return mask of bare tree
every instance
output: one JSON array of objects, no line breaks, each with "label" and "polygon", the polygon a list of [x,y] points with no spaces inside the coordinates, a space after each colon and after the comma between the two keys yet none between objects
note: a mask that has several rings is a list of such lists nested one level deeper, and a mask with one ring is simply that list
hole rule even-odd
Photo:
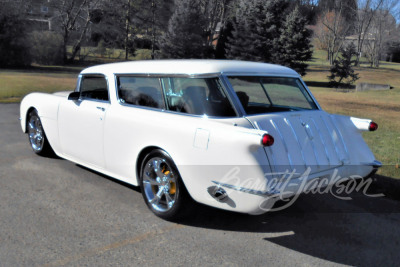
[{"label": "bare tree", "polygon": [[335,8],[331,11],[326,11],[321,14],[318,20],[316,27],[315,34],[320,44],[320,47],[327,50],[328,54],[328,59],[331,65],[332,65],[344,43],[345,37],[351,30],[351,26],[347,23],[345,18],[343,14],[345,7],[341,1],[335,1]]},{"label": "bare tree", "polygon": [[232,0],[201,0],[204,15],[207,20],[207,25],[206,29],[207,33],[206,36],[207,40],[207,44],[210,48],[215,40],[219,39],[217,34],[226,22],[228,6]]},{"label": "bare tree", "polygon": [[[75,57],[80,50],[83,41],[89,28],[91,21],[91,16],[93,11],[98,8],[101,0],[56,0],[52,2],[52,7],[55,11],[57,20],[60,24],[63,37],[63,55],[64,63],[68,62],[73,61]],[[70,57],[68,57],[67,50],[67,45],[72,44],[72,52]]]},{"label": "bare tree", "polygon": [[369,30],[377,11],[381,6],[385,0],[358,0],[358,10],[356,10],[356,14],[354,25],[354,32],[357,38],[356,49],[357,54],[356,57],[355,65],[358,66],[363,49],[365,40],[369,35]]},{"label": "bare tree", "polygon": [[367,42],[367,57],[371,63],[371,67],[379,68],[381,58],[383,57],[388,47],[389,43],[398,39],[399,37],[396,21],[394,17],[391,12],[394,6],[390,5],[387,1],[380,10],[378,10],[372,22],[372,25],[370,31],[370,35],[372,36],[371,41]]}]

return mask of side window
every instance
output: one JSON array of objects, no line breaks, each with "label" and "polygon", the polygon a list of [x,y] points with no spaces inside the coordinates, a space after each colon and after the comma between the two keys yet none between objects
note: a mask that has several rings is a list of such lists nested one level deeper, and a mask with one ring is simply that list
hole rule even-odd
[{"label": "side window", "polygon": [[162,91],[159,78],[142,77],[122,76],[117,77],[118,94],[119,100],[123,103],[156,108],[165,109],[164,99],[163,98]]},{"label": "side window", "polygon": [[107,82],[104,76],[98,75],[91,75],[87,76],[83,76],[81,79],[80,90],[80,94],[82,99],[93,99],[105,101],[108,101],[109,99],[108,91]]},{"label": "side window", "polygon": [[162,83],[164,87],[169,110],[196,115],[202,115],[224,117],[230,117],[237,116],[230,102],[224,92],[221,84],[218,78],[163,78]]}]

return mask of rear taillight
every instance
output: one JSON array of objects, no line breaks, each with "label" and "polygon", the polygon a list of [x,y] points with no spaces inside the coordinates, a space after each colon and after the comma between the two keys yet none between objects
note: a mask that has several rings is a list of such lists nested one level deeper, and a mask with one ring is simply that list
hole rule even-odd
[{"label": "rear taillight", "polygon": [[261,144],[264,146],[272,146],[274,143],[274,139],[271,135],[267,134],[264,134],[261,139]]},{"label": "rear taillight", "polygon": [[374,122],[370,122],[369,126],[368,130],[369,128],[369,131],[376,131],[378,128],[378,124]]}]

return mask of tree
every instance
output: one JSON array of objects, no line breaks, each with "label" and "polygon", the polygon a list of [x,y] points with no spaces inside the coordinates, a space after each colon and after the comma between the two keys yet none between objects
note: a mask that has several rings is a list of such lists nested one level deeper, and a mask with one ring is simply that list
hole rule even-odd
[{"label": "tree", "polygon": [[354,44],[350,43],[347,47],[341,49],[341,55],[338,59],[333,62],[333,65],[330,70],[331,74],[328,78],[332,87],[336,87],[337,88],[343,86],[349,88],[355,81],[359,79],[358,75],[354,70],[352,66],[356,61],[352,59],[356,54],[356,50]]},{"label": "tree", "polygon": [[[331,12],[340,13],[341,15],[349,26],[349,27],[352,31],[353,27],[354,19],[356,17],[358,8],[358,0],[319,0],[318,5],[319,10],[320,14],[325,14],[329,12]],[[365,0],[360,0],[363,1]]]},{"label": "tree", "polygon": [[[56,17],[58,21],[61,26],[61,30],[63,37],[63,53],[64,63],[73,61],[76,56],[80,50],[83,41],[86,36],[88,30],[93,18],[94,11],[100,7],[100,0],[55,0],[51,2],[51,7],[56,10]],[[70,57],[68,59],[67,50],[67,46],[72,43],[72,52]]]},{"label": "tree", "polygon": [[231,39],[228,37],[227,49],[226,53],[228,58],[243,60],[248,60],[270,62],[275,62],[279,61],[281,49],[279,49],[279,41],[281,30],[283,26],[286,8],[289,3],[285,0],[273,0],[269,1],[259,0],[240,0],[236,14],[232,21],[233,27]]},{"label": "tree", "polygon": [[354,32],[357,38],[357,44],[356,51],[357,53],[356,58],[355,65],[358,66],[363,49],[365,41],[369,34],[370,27],[376,14],[376,12],[381,6],[384,0],[358,0],[358,5],[359,9],[358,9],[355,17],[354,26]]},{"label": "tree", "polygon": [[29,43],[27,40],[26,21],[23,19],[24,9],[22,2],[18,3],[10,2],[3,2],[0,11],[0,67],[17,67],[29,65],[31,62],[29,51]]},{"label": "tree", "polygon": [[342,14],[344,7],[342,4],[336,11],[330,11],[321,15],[319,18],[316,26],[315,35],[318,40],[320,48],[327,50],[328,58],[331,66],[336,59],[336,58],[344,43],[345,37],[350,31],[350,25],[346,21]]},{"label": "tree", "polygon": [[383,0],[381,6],[377,9],[375,14],[372,20],[370,28],[368,32],[369,36],[369,40],[366,45],[366,56],[369,60],[371,64],[371,67],[376,67],[377,69],[380,65],[380,61],[384,56],[389,48],[389,44],[396,41],[400,38],[398,29],[396,24],[396,20],[393,15],[398,10],[396,10],[399,4],[397,0]]},{"label": "tree", "polygon": [[161,56],[164,58],[207,58],[211,56],[212,52],[212,47],[209,46],[207,40],[207,20],[202,12],[201,3],[199,0],[183,0],[176,3],[175,11],[172,16],[169,22],[167,31],[162,36],[159,44],[161,51]]},{"label": "tree", "polygon": [[311,32],[306,28],[307,20],[303,18],[298,7],[291,11],[287,9],[289,2],[284,0],[274,0],[270,1],[256,0],[247,1],[241,0],[235,17],[232,22],[233,28],[231,35],[227,35],[228,41],[226,47],[228,58],[244,60],[248,60],[275,63],[290,67],[304,75],[307,67],[306,61],[310,60],[312,55],[311,46]]},{"label": "tree", "polygon": [[278,63],[282,65],[287,66],[295,70],[302,75],[305,75],[308,66],[305,62],[309,61],[312,57],[311,32],[306,27],[307,20],[301,16],[298,6],[287,16],[281,31],[281,33],[279,41],[281,49],[280,57]]}]

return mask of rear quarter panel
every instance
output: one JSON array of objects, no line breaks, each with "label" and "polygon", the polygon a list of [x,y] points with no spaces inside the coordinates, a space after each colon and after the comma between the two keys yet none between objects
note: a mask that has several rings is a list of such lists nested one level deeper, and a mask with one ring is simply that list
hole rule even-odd
[{"label": "rear quarter panel", "polygon": [[[105,151],[107,170],[120,179],[137,186],[138,182],[136,175],[139,171],[136,166],[140,166],[137,161],[141,151],[148,147],[157,147],[166,151],[171,157],[177,166],[183,181],[192,197],[199,202],[216,206],[217,202],[208,195],[207,188],[214,185],[212,181],[220,181],[236,167],[241,168],[240,179],[250,178],[259,179],[261,184],[267,184],[263,174],[270,171],[267,157],[263,148],[260,143],[263,131],[230,125],[212,119],[143,109],[118,105],[114,105],[106,114],[105,137]],[[241,121],[245,118],[236,118]]]}]

